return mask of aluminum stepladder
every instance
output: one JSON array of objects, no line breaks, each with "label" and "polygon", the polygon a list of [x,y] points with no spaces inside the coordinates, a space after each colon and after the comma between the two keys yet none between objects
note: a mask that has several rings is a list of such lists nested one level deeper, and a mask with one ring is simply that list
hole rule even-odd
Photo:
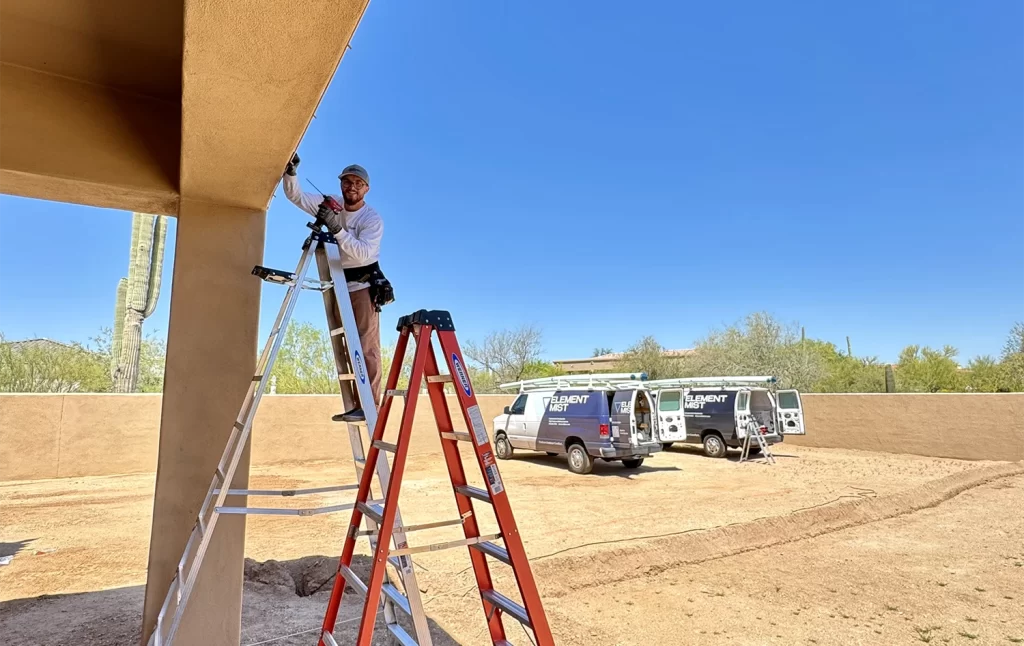
[{"label": "aluminum stepladder", "polygon": [[767,428],[752,418],[747,421],[746,428],[746,433],[743,440],[741,453],[740,462],[746,461],[751,459],[749,453],[751,448],[752,442],[757,444],[760,449],[762,457],[766,463],[775,464],[775,459],[771,451],[770,447],[763,434],[767,432]]},{"label": "aluminum stepladder", "polygon": [[[449,312],[421,310],[400,318],[397,328],[400,333],[388,378],[381,412],[373,432],[368,459],[377,459],[386,452],[393,454],[393,479],[382,506],[369,500],[371,477],[363,473],[318,646],[337,646],[333,633],[346,582],[364,597],[356,646],[371,646],[376,610],[389,557],[467,546],[489,633],[489,642],[495,646],[510,646],[501,617],[510,616],[534,632],[536,646],[554,646],[554,641],[495,459]],[[403,527],[398,517],[398,503],[418,396],[425,381],[460,518]],[[388,550],[390,532],[403,530],[407,532],[446,526],[462,526],[465,538],[434,544]],[[372,550],[372,562],[368,582],[364,582],[350,569],[357,539],[361,534],[360,519],[371,516],[379,526],[379,539]],[[523,606],[494,589],[488,564],[489,557],[512,567]],[[488,490],[468,485],[459,449],[458,442],[470,443]],[[481,536],[473,503],[473,499],[493,507],[499,529],[497,534]],[[405,398],[400,428],[394,445],[384,441],[384,431],[395,397]],[[445,383],[452,383],[468,432],[455,430],[444,391]],[[407,390],[396,390],[410,337],[414,337],[416,348]],[[432,337],[435,333],[449,373],[440,374]],[[504,548],[492,541],[502,539]]]},{"label": "aluminum stepladder", "polygon": [[[251,272],[265,281],[287,285],[288,291],[257,364],[257,368],[181,558],[158,616],[157,624],[148,641],[149,646],[168,646],[172,644],[197,579],[219,517],[223,514],[261,514],[304,517],[352,509],[355,503],[300,509],[286,509],[225,506],[226,496],[295,496],[357,489],[377,476],[382,501],[388,491],[391,475],[386,456],[373,457],[375,468],[368,470],[362,430],[375,428],[377,413],[336,239],[318,221],[306,225],[313,231],[304,242],[297,269],[292,272],[257,266]],[[333,353],[345,411],[354,408],[357,396],[365,415],[366,422],[348,423],[348,431],[357,477],[360,483],[298,490],[225,489],[223,484],[232,482],[251,430],[257,408],[265,391],[288,324],[302,289],[312,289],[322,292]],[[397,569],[397,577],[384,571],[381,601],[387,625],[403,644],[432,645],[411,557],[405,556],[389,561]],[[398,624],[397,608],[410,615],[417,642]],[[306,274],[315,256],[320,279],[307,279]],[[398,549],[406,546],[404,533],[397,531],[391,535]],[[366,531],[377,531],[377,525],[372,518],[366,518]],[[376,535],[370,535],[371,546],[376,548]],[[401,525],[400,514],[396,508],[395,515]]]}]

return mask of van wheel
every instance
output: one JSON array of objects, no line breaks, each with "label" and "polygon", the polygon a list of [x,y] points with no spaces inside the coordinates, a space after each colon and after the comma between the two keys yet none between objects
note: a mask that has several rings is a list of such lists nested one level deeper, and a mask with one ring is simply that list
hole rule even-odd
[{"label": "van wheel", "polygon": [[624,468],[634,469],[638,468],[644,463],[644,458],[638,458],[634,459],[623,459],[622,461]]},{"label": "van wheel", "polygon": [[718,458],[724,458],[727,453],[727,447],[722,437],[717,434],[707,434],[703,440],[703,446],[705,454],[709,457]]},{"label": "van wheel", "polygon": [[495,438],[495,453],[497,458],[505,460],[510,459],[513,455],[514,451],[507,438],[504,434],[498,434]]},{"label": "van wheel", "polygon": [[579,444],[573,444],[568,447],[568,465],[571,472],[578,474],[588,474],[592,472],[593,468],[593,462],[591,458],[587,453],[583,445]]}]

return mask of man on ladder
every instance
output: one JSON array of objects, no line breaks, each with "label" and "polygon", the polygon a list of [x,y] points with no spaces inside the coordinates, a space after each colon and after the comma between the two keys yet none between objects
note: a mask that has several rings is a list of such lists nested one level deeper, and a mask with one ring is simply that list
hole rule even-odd
[{"label": "man on ladder", "polygon": [[[331,209],[324,195],[302,192],[296,172],[301,159],[296,153],[286,167],[283,177],[283,187],[286,197],[301,209],[326,223],[328,229],[335,237],[340,250],[349,294],[363,351],[367,372],[376,406],[380,404],[381,353],[379,315],[381,307],[394,299],[390,284],[381,271],[378,263],[384,223],[376,210],[365,202],[364,198],[369,190],[369,177],[365,169],[357,165],[347,166],[339,176],[343,209],[340,213]],[[353,409],[332,417],[334,421],[366,421],[361,402]]]}]

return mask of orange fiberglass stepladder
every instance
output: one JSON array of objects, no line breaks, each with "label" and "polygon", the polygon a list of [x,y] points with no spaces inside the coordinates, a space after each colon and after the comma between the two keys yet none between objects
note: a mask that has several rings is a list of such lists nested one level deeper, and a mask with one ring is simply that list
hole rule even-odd
[{"label": "orange fiberglass stepladder", "polygon": [[[392,477],[382,506],[370,500],[372,477],[371,469],[363,472],[318,646],[339,646],[333,635],[346,583],[363,595],[363,606],[356,645],[367,646],[371,644],[388,561],[415,553],[467,546],[488,627],[490,642],[496,646],[511,646],[501,618],[508,615],[533,632],[536,646],[553,646],[554,642],[475,396],[448,311],[421,310],[400,318],[397,328],[400,334],[388,377],[382,408],[374,427],[367,462],[375,463],[382,452],[393,453]],[[458,512],[459,519],[408,526],[396,525],[396,515],[417,400],[424,380],[434,414]],[[466,538],[431,545],[391,548],[392,533],[461,525]],[[494,589],[487,557],[512,567],[523,606]],[[368,582],[361,581],[351,568],[357,538],[362,535],[376,536]],[[487,490],[468,485],[458,442],[471,444]],[[493,507],[500,533],[481,536],[472,500]],[[395,396],[405,400],[397,443],[384,442],[384,431]],[[456,432],[446,401],[444,383],[452,383],[468,432]],[[416,348],[407,391],[396,389],[410,337],[415,338]],[[435,333],[449,373],[440,374],[432,337]],[[377,529],[359,530],[364,516],[375,521]],[[494,542],[501,539],[505,547]]]}]

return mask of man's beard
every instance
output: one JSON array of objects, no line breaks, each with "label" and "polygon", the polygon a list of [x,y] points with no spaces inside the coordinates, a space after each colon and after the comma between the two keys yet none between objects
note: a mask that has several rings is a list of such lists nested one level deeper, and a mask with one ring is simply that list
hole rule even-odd
[{"label": "man's beard", "polygon": [[343,193],[342,196],[344,201],[346,205],[352,205],[360,203],[360,198],[356,197],[355,198],[351,198],[346,194]]}]

